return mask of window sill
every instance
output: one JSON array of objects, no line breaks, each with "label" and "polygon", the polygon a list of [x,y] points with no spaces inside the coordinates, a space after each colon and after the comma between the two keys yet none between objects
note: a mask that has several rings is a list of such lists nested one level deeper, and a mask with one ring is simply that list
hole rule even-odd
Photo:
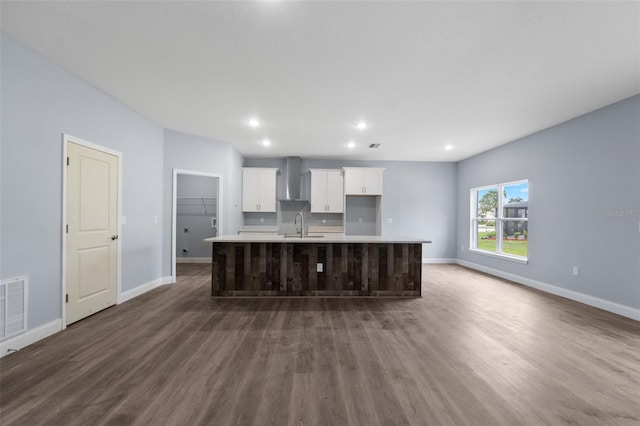
[{"label": "window sill", "polygon": [[474,248],[469,248],[469,251],[475,253],[480,254],[486,256],[512,261],[518,263],[524,264],[528,264],[528,258],[499,253],[491,252]]}]

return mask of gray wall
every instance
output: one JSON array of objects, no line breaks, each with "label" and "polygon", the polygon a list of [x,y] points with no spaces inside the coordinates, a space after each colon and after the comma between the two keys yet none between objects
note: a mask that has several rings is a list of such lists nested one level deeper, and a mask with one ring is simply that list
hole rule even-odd
[{"label": "gray wall", "polygon": [[347,196],[345,200],[345,212],[346,216],[345,225],[345,235],[377,235],[377,197],[365,196]]},{"label": "gray wall", "polygon": [[223,176],[222,187],[222,193],[219,201],[222,205],[222,220],[219,234],[236,234],[242,221],[241,207],[242,193],[242,157],[237,150],[228,144],[171,130],[164,130],[164,158],[163,183],[164,192],[163,255],[163,275],[171,275],[172,184],[173,168],[177,169],[216,174]]},{"label": "gray wall", "polygon": [[[382,210],[383,214],[382,234],[389,236],[413,236],[433,241],[433,244],[423,245],[423,258],[434,259],[456,259],[456,163],[436,162],[405,162],[303,159],[301,165],[301,171],[303,176],[302,195],[308,197],[310,190],[309,168],[339,169],[343,167],[384,167],[383,182]],[[245,158],[244,167],[276,167],[282,172],[285,166],[285,158]],[[277,181],[278,197],[284,197],[284,173],[279,173]],[[324,214],[309,214],[308,224],[320,224],[320,219],[330,215]],[[387,218],[392,218],[392,223],[388,223]]]},{"label": "gray wall", "polygon": [[[302,161],[303,177],[309,168],[385,167],[382,206],[383,212],[382,235],[409,235],[433,240],[433,244],[425,246],[423,257],[434,259],[459,259],[630,307],[640,309],[640,235],[639,231],[640,185],[640,95],[457,163],[354,161],[311,159]],[[222,174],[224,206],[221,234],[235,234],[243,221],[241,210],[241,166],[284,168],[284,159],[245,159],[230,145],[161,128],[129,108],[5,35],[1,34],[0,81],[2,89],[0,119],[0,279],[23,275],[30,276],[29,317],[30,329],[61,317],[62,132],[123,152],[123,213],[128,219],[122,230],[122,291],[126,291],[171,274],[172,168]],[[530,181],[529,265],[469,253],[469,188],[525,178]],[[281,220],[290,221],[299,205],[286,203],[280,208]],[[322,218],[332,221],[333,215],[309,215],[308,223],[320,224]],[[279,198],[283,196],[284,183],[282,174],[278,175]],[[570,276],[573,265],[581,268],[579,277]],[[303,193],[309,194],[309,179],[304,179]]]},{"label": "gray wall", "polygon": [[[640,125],[640,95],[569,121],[461,162],[458,166],[458,246],[459,259],[630,307],[640,308]],[[469,188],[519,179],[529,179],[529,264],[521,264],[469,252]],[[579,266],[579,276],[572,276],[572,266]],[[622,212],[620,216],[606,212]]]},{"label": "gray wall", "polygon": [[[1,165],[0,277],[4,279],[24,274],[29,276],[29,327],[33,328],[61,317],[61,288],[62,158],[63,149],[62,134],[66,133],[123,153],[123,212],[128,222],[122,226],[122,290],[126,291],[161,277],[162,217],[162,129],[130,109],[7,36],[1,33]],[[158,223],[154,223],[154,216],[158,217]]]},{"label": "gray wall", "polygon": [[217,211],[218,205],[217,201],[218,185],[219,179],[214,177],[178,174],[177,181],[176,236],[176,257],[191,258],[208,258],[211,254],[211,244],[203,242],[203,238],[216,237],[216,228],[212,227],[212,219],[217,219]]}]

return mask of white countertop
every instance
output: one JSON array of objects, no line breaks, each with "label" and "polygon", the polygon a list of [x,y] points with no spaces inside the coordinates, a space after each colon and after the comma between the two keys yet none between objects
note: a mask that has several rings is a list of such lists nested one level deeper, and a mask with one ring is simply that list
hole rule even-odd
[{"label": "white countertop", "polygon": [[204,239],[205,242],[273,242],[280,243],[284,242],[291,243],[317,243],[321,244],[326,243],[431,243],[431,241],[413,237],[377,236],[338,235],[334,236],[328,234],[322,237],[311,237],[305,236],[304,238],[294,237],[286,237],[283,235],[251,235],[244,234],[240,235],[225,235]]}]

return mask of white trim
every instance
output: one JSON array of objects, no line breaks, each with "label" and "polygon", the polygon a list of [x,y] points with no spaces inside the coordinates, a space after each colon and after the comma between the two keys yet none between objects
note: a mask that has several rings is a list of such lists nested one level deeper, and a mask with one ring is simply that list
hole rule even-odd
[{"label": "white trim", "polygon": [[62,319],[57,319],[55,320],[32,329],[14,337],[8,339],[0,343],[0,358],[5,356],[17,350],[21,350],[23,348],[58,332],[62,331],[63,327]]},{"label": "white trim", "polygon": [[176,259],[176,263],[190,263],[194,264],[209,263],[211,262],[211,258],[205,257],[192,257],[188,258],[182,257]]},{"label": "white trim", "polygon": [[170,276],[165,276],[149,282],[138,286],[133,289],[124,292],[119,296],[118,304],[120,304],[128,301],[147,292],[163,285],[171,284],[174,282]]},{"label": "white trim", "polygon": [[[498,187],[498,197],[496,215],[495,221],[496,243],[496,254],[502,254],[503,252],[504,224],[501,220],[503,216],[503,205],[504,199],[503,195],[504,189],[504,185],[500,184]],[[477,248],[477,246],[473,248]],[[500,219],[500,221],[497,220]]]},{"label": "white trim", "polygon": [[509,186],[526,182],[530,179],[526,178],[525,179],[521,179],[513,181],[503,182],[499,183],[480,186],[471,188],[471,189],[480,190],[496,188],[496,190],[498,186]]},{"label": "white trim", "polygon": [[[58,319],[27,331],[19,335],[0,342],[0,358],[16,350],[19,350],[27,346],[65,329],[62,319]],[[170,276],[165,276],[139,286],[133,289],[120,294],[117,303],[120,304],[132,299],[157,287],[173,283]]]},{"label": "white trim", "polygon": [[[114,156],[118,158],[118,183],[117,206],[117,235],[122,236],[122,225],[121,220],[122,216],[123,180],[123,153],[67,134],[63,133],[62,138],[63,151],[62,160],[62,221],[61,225],[62,241],[62,252],[61,283],[62,290],[61,294],[62,330],[66,329],[66,302],[65,298],[66,292],[66,255],[67,235],[66,231],[67,217],[67,166],[66,161],[68,154],[67,146],[69,141],[82,146],[106,153]],[[116,276],[117,286],[116,303],[120,299],[122,291],[122,237],[116,240],[117,250],[117,269]]]},{"label": "white trim", "polygon": [[480,254],[486,256],[502,259],[519,263],[524,264],[528,264],[528,258],[502,253],[492,252],[475,248],[469,248],[469,252]]},{"label": "white trim", "polygon": [[[504,187],[525,183],[527,183],[527,189],[529,186],[529,178],[520,180],[495,184],[479,187],[470,188],[470,200],[471,204],[470,209],[470,235],[469,250],[478,253],[486,255],[499,257],[521,263],[528,263],[528,257],[514,256],[503,252],[503,223],[507,221],[519,221],[528,223],[528,218],[515,218],[503,217],[504,213]],[[478,249],[477,228],[477,222],[480,220],[492,220],[495,222],[496,244],[496,249],[495,253]],[[492,189],[496,188],[498,197],[497,204],[496,217],[491,219],[478,217],[477,205],[478,201],[477,195],[479,191]]]},{"label": "white trim", "polygon": [[197,176],[203,176],[207,177],[218,178],[218,190],[217,194],[218,198],[217,207],[217,225],[218,235],[222,235],[223,217],[223,178],[221,174],[194,171],[174,168],[172,176],[172,213],[171,217],[172,222],[171,245],[171,278],[172,282],[176,281],[176,230],[177,194],[177,178],[178,174]]},{"label": "white trim", "polygon": [[457,263],[457,259],[453,258],[422,258],[422,264],[455,264]]},{"label": "white trim", "polygon": [[575,301],[629,318],[640,321],[640,309],[634,308],[585,294],[552,285],[488,267],[463,260],[458,259],[457,264],[463,266],[505,279],[552,294]]}]

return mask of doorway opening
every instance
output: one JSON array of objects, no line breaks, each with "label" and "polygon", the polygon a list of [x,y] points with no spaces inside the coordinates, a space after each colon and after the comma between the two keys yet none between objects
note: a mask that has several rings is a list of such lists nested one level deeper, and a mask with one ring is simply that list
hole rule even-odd
[{"label": "doorway opening", "polygon": [[202,240],[219,235],[222,223],[222,177],[216,174],[185,170],[173,169],[172,257],[172,281],[176,282],[179,275],[195,270],[210,268],[211,256],[211,244]]}]

